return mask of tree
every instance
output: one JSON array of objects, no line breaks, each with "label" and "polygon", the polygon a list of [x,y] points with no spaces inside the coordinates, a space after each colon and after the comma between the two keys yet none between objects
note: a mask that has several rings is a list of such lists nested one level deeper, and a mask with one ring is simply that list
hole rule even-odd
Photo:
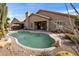
[{"label": "tree", "polygon": [[76,18],[75,23],[77,29],[79,29],[79,14]]},{"label": "tree", "polygon": [[5,29],[9,26],[9,22],[7,22],[11,19],[9,18],[7,18],[7,19],[4,25],[5,25]]},{"label": "tree", "polygon": [[70,29],[72,33],[73,31],[73,34],[76,34],[76,32],[74,28],[74,24],[73,26],[71,18],[70,16],[68,7],[66,3],[65,2],[65,6],[68,14],[69,22],[70,22],[71,28]]},{"label": "tree", "polygon": [[0,28],[2,32],[2,33],[4,37],[6,33],[5,30],[5,25],[7,18],[7,14],[8,10],[6,4],[7,3],[0,3]]},{"label": "tree", "polygon": [[[75,20],[75,25],[79,26],[79,12],[78,11],[72,3],[70,3],[71,6],[78,15]],[[76,49],[75,50],[78,55],[79,55],[79,46],[78,42],[75,42],[76,46]],[[79,35],[79,32],[77,28],[75,29],[74,30],[76,38],[79,38],[78,33]]]}]

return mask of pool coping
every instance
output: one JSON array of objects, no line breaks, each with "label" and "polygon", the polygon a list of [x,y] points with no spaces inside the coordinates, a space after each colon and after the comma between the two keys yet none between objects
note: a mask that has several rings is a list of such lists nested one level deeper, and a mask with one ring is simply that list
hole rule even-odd
[{"label": "pool coping", "polygon": [[[15,39],[16,43],[20,46],[26,49],[30,49],[34,51],[34,50],[37,51],[35,50],[42,51],[50,51],[56,48],[57,47],[52,46],[54,47],[44,48],[34,48],[22,45],[23,44],[19,43],[17,38],[11,36],[12,38]],[[40,33],[47,34],[48,35],[56,41],[54,42],[60,41],[61,43],[61,39],[56,36],[55,34],[48,32],[35,31],[31,31],[23,30],[19,30],[21,31],[25,32],[23,31],[27,32]],[[10,34],[15,32],[19,32],[17,31],[11,31],[6,35],[10,36],[9,33]]]}]

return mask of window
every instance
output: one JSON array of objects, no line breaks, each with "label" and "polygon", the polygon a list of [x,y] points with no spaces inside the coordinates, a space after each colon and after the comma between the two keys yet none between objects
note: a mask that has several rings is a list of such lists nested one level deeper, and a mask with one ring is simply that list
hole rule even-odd
[{"label": "window", "polygon": [[58,25],[64,25],[64,22],[58,21],[60,22],[57,22]]},{"label": "window", "polygon": [[65,25],[64,22],[60,21],[56,22],[58,24],[56,25],[58,29],[62,29],[64,26]]}]

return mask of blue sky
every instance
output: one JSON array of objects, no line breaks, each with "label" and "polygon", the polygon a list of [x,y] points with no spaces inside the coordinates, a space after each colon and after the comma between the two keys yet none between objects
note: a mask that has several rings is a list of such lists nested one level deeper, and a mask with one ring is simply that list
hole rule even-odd
[{"label": "blue sky", "polygon": [[[8,17],[12,18],[10,19],[12,20],[15,16],[18,20],[23,21],[25,18],[25,12],[29,11],[27,12],[31,13],[35,13],[39,10],[41,9],[44,10],[54,11],[67,13],[67,11],[64,3],[7,3],[8,9]],[[69,11],[70,14],[75,14],[75,11],[71,8],[70,4],[67,4]],[[79,4],[78,3],[74,3],[76,4],[73,4],[76,8],[79,12]]]}]

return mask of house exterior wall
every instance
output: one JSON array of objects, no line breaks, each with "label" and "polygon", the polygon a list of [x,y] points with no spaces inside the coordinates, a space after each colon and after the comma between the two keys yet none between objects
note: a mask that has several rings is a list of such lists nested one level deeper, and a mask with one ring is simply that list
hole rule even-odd
[{"label": "house exterior wall", "polygon": [[[61,30],[65,30],[70,32],[72,28],[72,25],[75,26],[74,24],[75,17],[70,17],[70,20],[69,20],[69,16],[61,15],[60,14],[49,13],[49,12],[40,11],[38,14],[44,15],[49,17],[51,17],[51,20],[49,21],[50,23],[49,24],[50,26],[49,26],[49,29],[50,31],[56,31],[60,27],[57,25],[58,24],[58,22],[61,22],[62,24],[60,25],[62,27]],[[70,23],[70,20],[71,20],[71,23]],[[72,24],[71,24],[72,23]]]},{"label": "house exterior wall", "polygon": [[25,22],[25,28],[26,26],[29,30],[30,29],[34,30],[35,28],[34,22],[43,21],[47,21],[47,31],[51,31],[55,32],[56,30],[61,29],[63,31],[64,30],[66,32],[73,32],[72,27],[73,29],[72,25],[75,26],[74,22],[75,18],[76,17],[70,17],[70,18],[69,20],[69,16],[65,15],[62,15],[48,12],[41,11],[38,13],[37,14],[49,17],[52,18],[50,20],[45,18],[39,17],[40,16],[33,15],[29,17],[28,18]]},{"label": "house exterior wall", "polygon": [[24,24],[24,29],[28,29],[29,25],[28,27],[28,19],[25,19]]},{"label": "house exterior wall", "polygon": [[[31,15],[33,16],[29,17],[29,21],[30,19],[29,24],[29,29],[35,30],[33,29],[35,29],[35,23],[33,22],[45,21],[49,22],[48,21],[48,19],[43,18],[35,15]],[[48,23],[47,24],[48,26]],[[47,28],[47,30],[48,30],[48,29]]]}]

